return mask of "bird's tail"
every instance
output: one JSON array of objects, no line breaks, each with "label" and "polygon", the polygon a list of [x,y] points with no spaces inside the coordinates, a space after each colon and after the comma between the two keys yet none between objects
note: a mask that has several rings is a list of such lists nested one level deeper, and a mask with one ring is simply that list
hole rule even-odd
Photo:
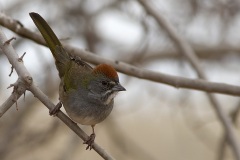
[{"label": "bird's tail", "polygon": [[67,68],[68,63],[70,60],[69,54],[66,52],[61,43],[53,31],[45,20],[37,13],[31,12],[29,14],[35,24],[41,33],[45,40],[55,59],[56,66],[59,72],[60,79],[62,77],[63,77]]}]

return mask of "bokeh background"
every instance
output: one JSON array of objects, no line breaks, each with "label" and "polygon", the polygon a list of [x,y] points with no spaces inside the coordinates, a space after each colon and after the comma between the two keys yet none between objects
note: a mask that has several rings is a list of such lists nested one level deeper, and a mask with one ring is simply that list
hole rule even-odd
[{"label": "bokeh background", "polygon": [[[117,159],[157,160],[161,159],[174,160],[192,160],[235,159],[229,147],[224,148],[224,155],[221,155],[223,132],[222,126],[208,100],[205,93],[193,90],[179,89],[162,84],[140,79],[120,73],[120,81],[128,91],[119,93],[115,101],[115,106],[111,115],[103,122],[96,126],[96,142]],[[32,30],[38,31],[29,16],[29,12],[36,12],[42,15],[49,23],[58,36],[63,42],[79,48],[85,49],[105,58],[122,61],[139,67],[163,73],[191,78],[197,78],[196,74],[185,58],[181,56],[163,28],[159,27],[153,17],[147,15],[143,7],[136,0],[103,0],[99,1],[91,0],[9,0],[0,0],[0,11],[13,18],[18,20],[26,27]],[[240,79],[240,44],[240,2],[236,0],[153,0],[148,2],[174,26],[178,33],[185,38],[192,47],[201,61],[201,66],[209,81],[240,85]],[[18,101],[18,111],[14,106],[0,118],[0,160],[33,160],[47,159],[56,160],[103,159],[93,151],[86,151],[82,141],[67,127],[59,119],[49,116],[47,108],[36,99],[31,93],[27,92],[25,99],[21,97]],[[59,80],[52,56],[48,48],[39,45],[30,40],[21,37],[5,28],[1,27],[8,37],[16,36],[18,40],[11,42],[20,56],[25,52],[24,63],[38,86],[56,105],[58,101],[58,90]],[[6,88],[17,80],[16,72],[10,77],[11,66],[4,54],[0,50],[0,105],[11,95],[12,89]],[[240,105],[239,97],[221,95],[217,94],[217,98],[227,115],[235,118],[234,125],[239,128],[238,112]],[[91,134],[91,126],[81,126],[87,133]]]}]

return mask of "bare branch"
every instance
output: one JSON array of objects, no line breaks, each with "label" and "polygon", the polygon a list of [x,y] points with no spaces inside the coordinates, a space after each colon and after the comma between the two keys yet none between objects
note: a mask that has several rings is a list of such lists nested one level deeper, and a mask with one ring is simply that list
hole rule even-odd
[{"label": "bare branch", "polygon": [[[115,61],[103,58],[83,49],[75,48],[68,45],[63,45],[70,54],[81,57],[84,60],[94,64],[106,63],[111,65],[115,67],[119,71],[126,74],[143,79],[149,80],[166,84],[170,85],[177,88],[183,88],[192,89],[209,92],[214,93],[219,93],[231,95],[238,96],[240,95],[240,86],[231,85],[223,83],[215,83],[197,79],[193,79],[170,75],[152,71],[133,66],[123,62]],[[0,24],[18,34],[24,37],[32,40],[39,44],[46,45],[42,37],[39,35],[25,28],[20,26],[17,22],[12,19],[1,13],[0,14]]]},{"label": "bare branch", "polygon": [[[22,81],[26,88],[27,89],[32,92],[34,96],[38,98],[48,109],[52,109],[55,106],[41,90],[34,84],[30,74],[29,73],[23,64],[22,61],[19,61],[19,58],[12,46],[10,44],[6,45],[4,45],[7,39],[3,32],[2,32],[0,28],[0,46],[3,51],[7,57],[9,61],[13,66],[16,70],[17,73],[19,77]],[[85,141],[88,137],[86,133],[75,123],[62,112],[59,112],[56,116],[60,119],[71,129],[82,139]],[[95,142],[93,145],[93,149],[101,156],[105,159],[111,160],[114,159],[114,158],[98,145]]]},{"label": "bare branch", "polygon": [[[168,35],[173,41],[182,54],[186,57],[196,71],[198,75],[199,78],[206,79],[205,75],[201,69],[200,65],[198,58],[193,50],[186,40],[179,35],[172,25],[153,9],[146,0],[139,0],[139,1],[142,5],[148,14],[154,17],[158,24],[166,30]],[[233,126],[230,120],[227,116],[214,95],[208,94],[209,99],[212,104],[214,107],[218,117],[222,124],[230,144],[234,152],[237,159],[240,160],[240,149],[239,142],[235,133],[234,127]]]}]

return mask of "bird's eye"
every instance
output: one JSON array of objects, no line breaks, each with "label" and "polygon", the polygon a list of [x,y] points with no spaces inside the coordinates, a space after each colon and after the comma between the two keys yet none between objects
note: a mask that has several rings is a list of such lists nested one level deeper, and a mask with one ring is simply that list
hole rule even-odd
[{"label": "bird's eye", "polygon": [[100,82],[103,84],[101,85],[105,85],[104,86],[108,84],[108,82],[104,81]]}]

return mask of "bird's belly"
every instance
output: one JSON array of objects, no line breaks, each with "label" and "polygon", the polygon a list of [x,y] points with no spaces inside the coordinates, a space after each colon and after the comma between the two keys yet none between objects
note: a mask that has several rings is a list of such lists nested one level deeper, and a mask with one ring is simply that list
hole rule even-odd
[{"label": "bird's belly", "polygon": [[98,120],[96,117],[86,116],[82,116],[74,114],[68,114],[69,116],[73,121],[83,125],[94,125],[100,122]]},{"label": "bird's belly", "polygon": [[78,104],[72,105],[62,103],[66,111],[69,116],[73,121],[83,125],[94,125],[103,121],[109,115],[112,110],[113,105],[105,107],[106,106],[99,105],[91,106],[87,106]]}]

